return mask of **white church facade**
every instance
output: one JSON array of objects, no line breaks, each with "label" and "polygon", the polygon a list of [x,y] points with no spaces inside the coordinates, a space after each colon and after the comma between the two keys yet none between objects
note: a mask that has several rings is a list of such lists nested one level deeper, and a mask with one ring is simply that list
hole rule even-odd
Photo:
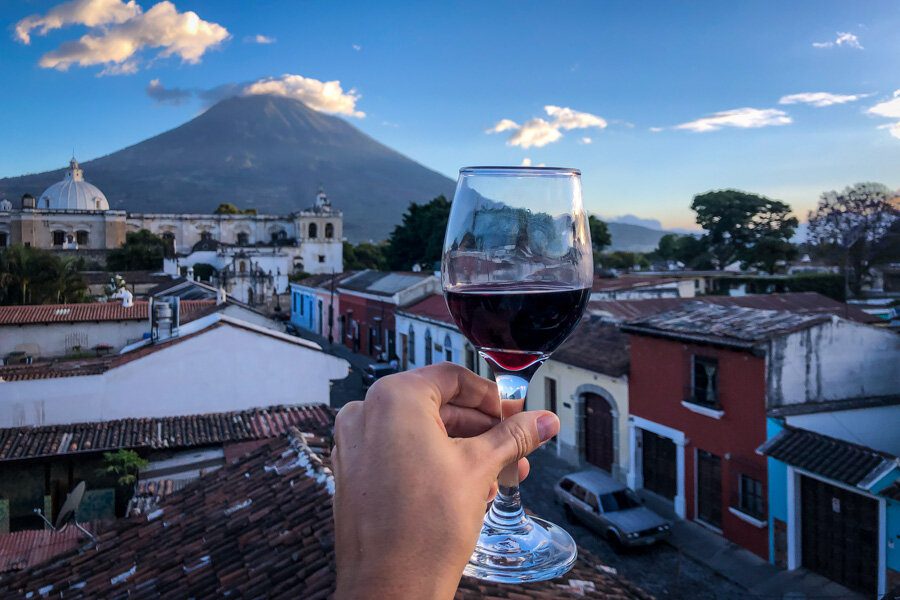
[{"label": "white church facade", "polygon": [[174,268],[190,267],[198,263],[207,263],[226,274],[230,271],[233,281],[263,274],[279,280],[273,284],[277,294],[287,290],[287,278],[292,272],[325,273],[342,271],[343,225],[341,210],[333,209],[327,196],[321,189],[312,206],[284,215],[228,214],[133,213],[110,209],[107,199],[100,189],[86,181],[78,162],[73,158],[63,181],[53,184],[37,198],[26,194],[17,208],[8,199],[0,200],[0,248],[15,244],[55,250],[110,250],[122,246],[127,233],[145,229],[168,241]]}]

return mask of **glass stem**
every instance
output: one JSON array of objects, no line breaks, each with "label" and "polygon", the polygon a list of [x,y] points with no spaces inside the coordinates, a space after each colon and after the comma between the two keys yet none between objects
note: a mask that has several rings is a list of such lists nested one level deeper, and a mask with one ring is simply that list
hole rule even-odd
[{"label": "glass stem", "polygon": [[[528,526],[521,502],[519,488],[518,465],[515,461],[503,468],[498,477],[498,492],[485,518],[486,524],[501,529],[514,530]],[[501,413],[501,420],[511,417],[523,410],[531,373],[521,373],[517,374],[501,371],[497,368],[495,375],[499,393]]]}]

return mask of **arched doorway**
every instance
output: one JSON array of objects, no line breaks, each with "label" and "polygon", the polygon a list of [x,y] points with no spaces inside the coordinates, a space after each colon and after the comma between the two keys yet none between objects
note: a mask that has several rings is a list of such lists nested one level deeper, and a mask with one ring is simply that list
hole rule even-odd
[{"label": "arched doorway", "polygon": [[585,461],[614,475],[618,464],[616,451],[617,443],[617,429],[618,411],[609,392],[598,386],[586,385],[578,388],[576,397],[581,410],[577,411],[581,421],[582,443]]}]

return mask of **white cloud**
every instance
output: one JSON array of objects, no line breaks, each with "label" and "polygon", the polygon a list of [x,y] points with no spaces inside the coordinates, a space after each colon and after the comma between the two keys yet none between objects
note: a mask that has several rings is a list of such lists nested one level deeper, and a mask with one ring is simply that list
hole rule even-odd
[{"label": "white cloud", "polygon": [[519,146],[523,148],[536,147],[542,147],[548,144],[559,140],[563,135],[555,125],[541,118],[535,118],[526,122],[517,130],[511,135],[507,142],[510,146]]},{"label": "white cloud", "polygon": [[52,8],[44,15],[34,14],[20,20],[15,27],[15,34],[17,39],[24,44],[29,44],[32,31],[37,29],[39,35],[46,35],[49,31],[62,28],[67,25],[79,24],[91,27],[124,22],[136,16],[141,13],[141,8],[132,0],[126,3],[119,0],[69,0]]},{"label": "white cloud", "polygon": [[871,115],[892,118],[900,119],[900,88],[893,93],[892,99],[878,103],[868,109],[866,112]]},{"label": "white cloud", "polygon": [[757,128],[769,126],[777,126],[790,124],[792,120],[785,112],[775,109],[759,109],[748,107],[718,112],[709,116],[675,126],[676,129],[698,132],[716,131],[725,127],[746,128]]},{"label": "white cloud", "polygon": [[524,158],[523,158],[520,166],[526,166],[524,167],[532,166],[532,161],[530,158],[526,157]]},{"label": "white cloud", "polygon": [[244,38],[244,42],[249,43],[253,43],[263,45],[267,45],[276,43],[276,38],[268,36],[261,34],[257,34],[253,36],[248,36]]},{"label": "white cloud", "polygon": [[829,48],[837,46],[839,47],[844,46],[861,50],[864,49],[856,35],[848,32],[837,32],[835,41],[817,42],[813,42],[812,46],[816,48]]},{"label": "white cloud", "polygon": [[[869,108],[866,112],[870,115],[892,119],[900,119],[900,89],[894,92],[892,99],[880,102]],[[881,129],[887,129],[893,137],[900,138],[900,120],[896,122],[882,125],[877,128]]]},{"label": "white cloud", "polygon": [[557,141],[563,137],[561,130],[568,130],[594,128],[604,129],[608,123],[601,117],[588,113],[576,111],[570,108],[548,105],[543,108],[551,121],[539,117],[531,119],[521,125],[510,119],[503,119],[499,121],[492,127],[486,130],[488,134],[509,131],[513,132],[507,140],[507,144],[524,148],[535,147],[541,147]]},{"label": "white cloud", "polygon": [[362,46],[359,44],[353,44],[352,47],[357,52],[362,50]]},{"label": "white cloud", "polygon": [[546,112],[553,119],[556,126],[561,129],[568,130],[595,127],[602,129],[607,127],[607,122],[601,117],[588,113],[576,111],[572,109],[549,105],[544,107]]},{"label": "white cloud", "polygon": [[665,129],[661,127],[650,127],[649,130],[650,132],[657,133],[661,132]]},{"label": "white cloud", "polygon": [[593,141],[591,137],[585,136],[580,139],[580,143],[586,145],[592,144]]},{"label": "white cloud", "polygon": [[286,74],[279,77],[273,77],[262,79],[247,86],[243,89],[243,94],[269,94],[293,98],[303,102],[312,109],[322,112],[334,114],[341,114],[361,118],[365,116],[364,112],[356,110],[356,103],[361,97],[353,88],[345,92],[342,88],[339,80],[324,82],[314,79],[292,74]]},{"label": "white cloud", "polygon": [[843,95],[824,92],[810,92],[808,93],[800,93],[783,96],[779,100],[779,104],[785,105],[796,104],[808,104],[817,107],[825,107],[852,102],[868,96],[865,94]]},{"label": "white cloud", "polygon": [[137,12],[131,17],[108,27],[102,26],[74,41],[65,42],[58,48],[42,56],[39,62],[40,67],[65,71],[73,65],[83,66],[106,65],[102,74],[134,73],[137,69],[139,61],[138,53],[145,48],[157,48],[159,59],[178,55],[186,63],[198,63],[207,50],[211,49],[230,37],[228,31],[218,24],[202,20],[197,14],[191,11],[179,13],[174,4],[166,0],[157,4],[144,13],[136,6]]},{"label": "white cloud", "polygon": [[485,131],[487,133],[500,133],[509,130],[518,130],[520,127],[516,122],[509,119],[502,119],[493,126]]}]

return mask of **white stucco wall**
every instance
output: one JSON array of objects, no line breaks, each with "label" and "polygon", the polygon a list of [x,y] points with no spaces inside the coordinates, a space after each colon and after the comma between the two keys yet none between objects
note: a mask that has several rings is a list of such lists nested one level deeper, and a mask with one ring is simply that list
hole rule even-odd
[{"label": "white stucco wall", "polygon": [[561,424],[557,447],[558,455],[577,466],[584,461],[583,418],[583,405],[579,398],[582,393],[604,391],[600,395],[612,399],[615,404],[616,419],[614,445],[615,461],[613,475],[623,481],[628,469],[628,377],[615,378],[550,359],[538,370],[529,387],[527,408],[549,410],[549,399],[545,398],[546,378],[555,379],[557,388],[557,411]]},{"label": "white stucco wall", "polygon": [[814,327],[772,340],[768,345],[767,369],[768,402],[770,407],[807,402],[818,402],[860,397],[896,394],[900,389],[900,336],[888,330],[834,317],[832,320]]},{"label": "white stucco wall", "polygon": [[107,344],[113,347],[113,351],[117,351],[126,345],[142,338],[143,333],[149,331],[149,322],[145,320],[133,320],[129,321],[62,323],[28,325],[22,326],[0,326],[0,360],[11,352],[20,350],[30,352],[42,357],[62,356],[71,353],[73,344],[80,343],[82,352],[90,352],[98,344]]},{"label": "white stucco wall", "polygon": [[853,410],[833,411],[788,416],[784,419],[788,425],[818,433],[892,454],[900,457],[900,403],[891,406],[871,407]]},{"label": "white stucco wall", "polygon": [[[411,325],[415,334],[415,356],[409,356],[409,369],[425,366],[425,331],[431,331],[433,351],[433,364],[446,360],[444,350],[445,336],[450,336],[453,363],[466,367],[466,348],[473,348],[455,326],[443,325],[433,321],[421,319],[399,313],[395,317],[397,355],[402,357],[402,335],[408,335]],[[478,374],[484,377],[488,377],[489,369],[487,362],[476,353],[475,357]]]},{"label": "white stucco wall", "polygon": [[346,361],[296,343],[225,324],[98,375],[0,383],[0,427],[59,424],[138,417],[158,417],[229,411],[280,404],[329,403],[330,381],[347,377],[349,366]]}]

